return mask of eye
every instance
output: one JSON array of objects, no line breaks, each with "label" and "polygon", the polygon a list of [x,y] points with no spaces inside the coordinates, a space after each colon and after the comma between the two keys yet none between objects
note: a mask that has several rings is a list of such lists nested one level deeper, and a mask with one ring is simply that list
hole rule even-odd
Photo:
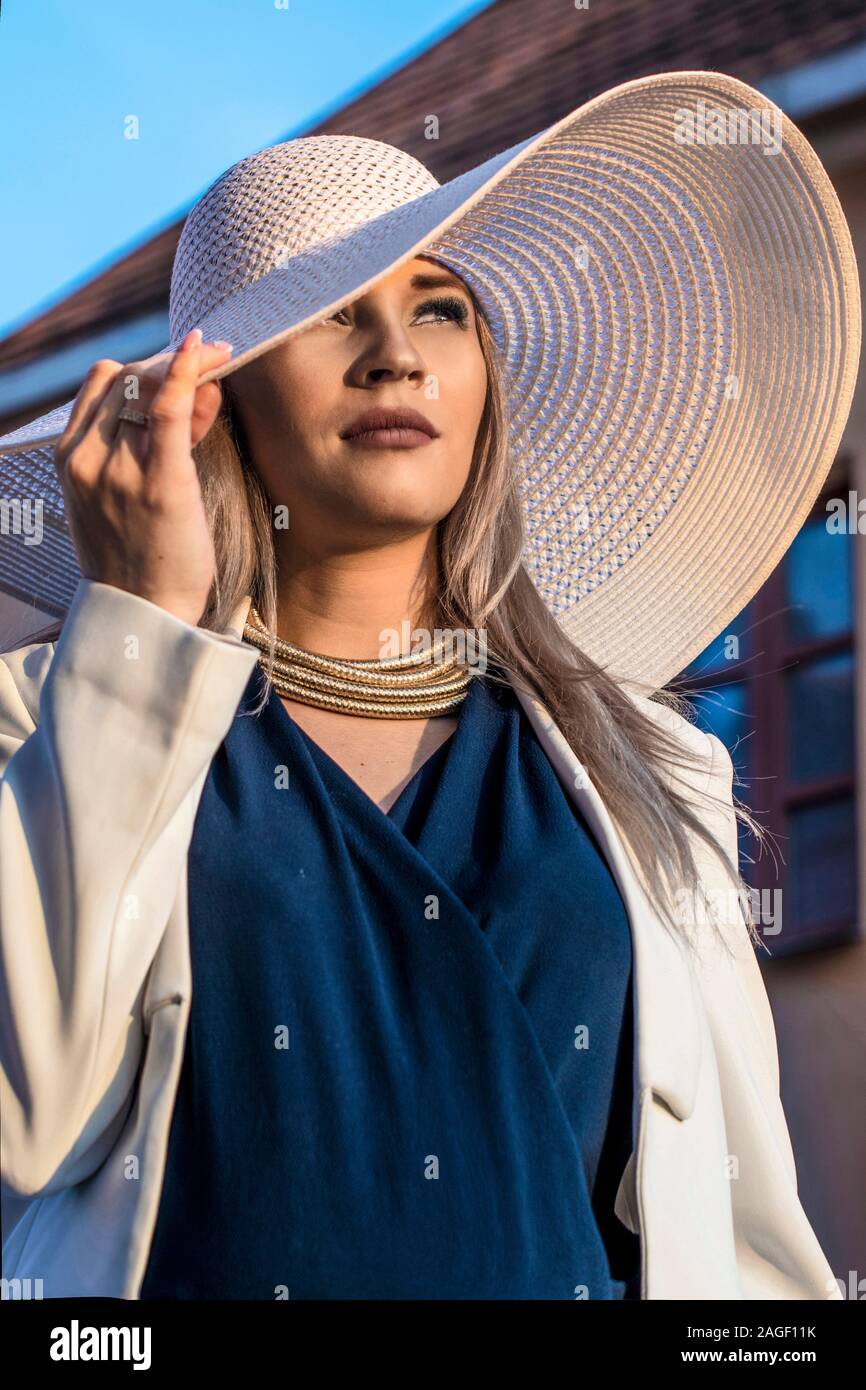
[{"label": "eye", "polygon": [[468,317],[468,309],[464,301],[456,296],[443,296],[426,300],[418,307],[417,314],[432,312],[442,315],[449,320],[457,322],[460,326],[464,326]]},{"label": "eye", "polygon": [[[437,296],[424,301],[417,306],[415,313],[416,317],[433,313],[440,316],[446,321],[456,322],[460,327],[465,327],[468,317],[468,309],[466,304],[459,296]],[[328,323],[345,323],[346,307],[336,312],[323,322]]]}]

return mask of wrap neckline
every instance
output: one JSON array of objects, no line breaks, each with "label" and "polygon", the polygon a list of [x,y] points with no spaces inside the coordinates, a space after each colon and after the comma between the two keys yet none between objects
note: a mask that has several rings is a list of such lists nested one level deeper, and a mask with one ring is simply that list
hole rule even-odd
[{"label": "wrap neckline", "polygon": [[373,811],[387,820],[397,823],[406,801],[411,800],[420,783],[436,773],[450,756],[452,746],[458,741],[468,722],[466,715],[471,702],[477,695],[478,677],[474,677],[470,683],[466,698],[458,708],[456,728],[413,772],[388,810],[384,811],[354,778],[292,717],[275,690],[271,688],[270,697],[278,721],[288,721],[304,743],[317,766],[344,788],[346,792],[363,799]]}]

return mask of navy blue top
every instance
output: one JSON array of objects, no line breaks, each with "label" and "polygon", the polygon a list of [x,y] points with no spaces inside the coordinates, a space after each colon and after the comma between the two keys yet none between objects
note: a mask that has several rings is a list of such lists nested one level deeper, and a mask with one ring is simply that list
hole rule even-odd
[{"label": "navy blue top", "polygon": [[639,1241],[613,1215],[613,1201],[632,1142],[633,1023],[630,929],[618,889],[589,829],[559,781],[511,687],[476,676],[459,711],[457,729],[417,771],[387,814],[296,724],[273,689],[261,717],[247,717],[262,688],[257,667],[226,738],[212,761],[196,817],[189,857],[189,917],[193,996],[158,1217],[140,1298],[270,1299],[639,1299]]}]

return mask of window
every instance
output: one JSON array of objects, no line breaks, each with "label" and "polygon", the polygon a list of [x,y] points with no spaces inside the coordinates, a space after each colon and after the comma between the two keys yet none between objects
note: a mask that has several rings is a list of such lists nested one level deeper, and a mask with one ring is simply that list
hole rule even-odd
[{"label": "window", "polygon": [[741,870],[748,885],[761,892],[761,903],[782,908],[758,923],[774,956],[850,940],[856,934],[857,912],[854,553],[856,533],[827,508],[831,498],[849,503],[847,468],[825,491],[785,557],[749,605],[672,685],[688,690],[700,725],[723,740],[733,757],[736,793],[774,837],[776,864],[769,846],[762,854],[749,834],[740,827]]}]

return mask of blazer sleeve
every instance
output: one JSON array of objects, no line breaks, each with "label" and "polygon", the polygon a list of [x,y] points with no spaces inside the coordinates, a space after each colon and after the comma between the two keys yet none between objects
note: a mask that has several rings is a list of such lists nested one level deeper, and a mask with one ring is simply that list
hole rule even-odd
[{"label": "blazer sleeve", "polygon": [[81,579],[35,701],[33,675],[47,655],[45,646],[0,655],[0,1173],[4,1184],[23,1195],[39,1195],[82,1180],[106,1156],[112,1127],[118,1127],[130,1105],[142,1044],[134,1009],[171,912],[195,819],[189,798],[227,732],[257,660],[257,650],[236,636],[195,628],[136,595],[99,582]]}]

